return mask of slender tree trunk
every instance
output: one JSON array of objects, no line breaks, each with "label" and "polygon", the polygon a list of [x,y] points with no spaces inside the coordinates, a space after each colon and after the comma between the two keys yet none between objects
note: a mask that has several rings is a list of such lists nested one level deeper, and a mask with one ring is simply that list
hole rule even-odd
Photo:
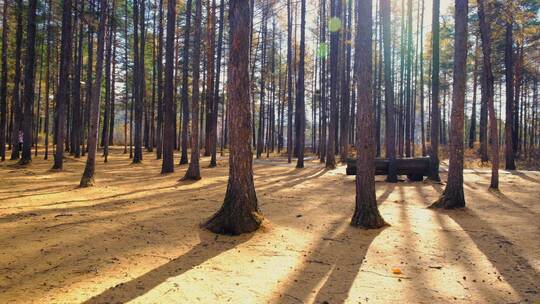
[{"label": "slender tree trunk", "polygon": [[201,30],[202,8],[202,1],[196,1],[196,7],[194,23],[194,45],[192,59],[193,66],[192,97],[192,123],[191,146],[191,159],[188,170],[182,180],[201,180],[199,161],[200,156],[199,141],[199,104],[200,100],[199,85],[200,68],[201,46]]},{"label": "slender tree trunk", "polygon": [[182,149],[181,154],[180,165],[188,164],[188,130],[190,118],[189,111],[188,79],[189,75],[189,58],[190,42],[191,24],[192,0],[187,0],[186,7],[186,23],[184,32],[185,34],[184,40],[183,59],[182,92],[181,91],[182,111],[182,144],[181,142]]},{"label": "slender tree trunk", "polygon": [[483,0],[478,0],[478,11],[483,54],[483,67],[482,90],[482,97],[486,102],[488,106],[489,112],[490,136],[492,157],[492,172],[490,188],[494,189],[498,189],[499,179],[498,175],[499,165],[499,144],[497,126],[497,122],[494,104],[494,79],[491,64],[491,29],[490,20],[486,20],[488,15],[485,14],[491,13],[489,7],[486,11],[486,2]]},{"label": "slender tree trunk", "polygon": [[97,43],[96,66],[96,77],[93,86],[92,98],[90,106],[90,126],[88,136],[88,154],[85,169],[80,182],[80,187],[89,187],[94,185],[95,161],[97,151],[98,137],[99,110],[100,104],[101,83],[103,68],[105,42],[107,33],[106,28],[108,16],[107,12],[108,0],[100,0],[100,18],[98,30]]},{"label": "slender tree trunk", "polygon": [[300,43],[300,57],[297,84],[296,106],[297,118],[296,124],[298,125],[297,132],[298,158],[296,168],[303,168],[304,166],[305,133],[305,122],[306,118],[305,109],[305,83],[305,34],[306,12],[306,0],[301,0],[301,25],[300,30],[301,34]]},{"label": "slender tree trunk", "polygon": [[17,160],[20,156],[19,137],[19,133],[21,130],[21,123],[23,119],[23,112],[20,95],[21,71],[21,62],[23,26],[22,14],[23,8],[22,0],[17,0],[16,17],[17,22],[16,31],[16,40],[15,63],[15,70],[12,100],[12,108],[13,116],[11,127],[11,160]]},{"label": "slender tree trunk", "polygon": [[229,179],[224,203],[220,210],[205,223],[205,227],[215,233],[236,235],[257,230],[261,226],[262,218],[259,212],[253,178],[252,155],[250,141],[250,100],[249,61],[244,59],[249,58],[249,0],[231,0],[229,13],[230,27],[230,44],[231,48],[228,69],[228,99],[232,112],[236,114],[231,116],[231,136],[230,140],[231,146],[230,158]]},{"label": "slender tree trunk", "polygon": [[[116,35],[114,22],[109,22],[109,27],[108,40],[106,52],[106,69],[105,73],[106,75],[105,112],[109,115],[104,115],[102,139],[104,150],[103,152],[104,156],[104,162],[108,162],[109,148],[109,136],[111,125],[111,118],[113,110],[114,98],[114,63],[115,57],[113,51]],[[116,0],[112,0],[112,7],[110,10],[110,20],[114,20],[115,14]]]},{"label": "slender tree trunk", "polygon": [[32,132],[33,114],[35,91],[35,64],[36,60],[35,56],[36,34],[36,22],[37,0],[29,0],[28,5],[27,27],[26,48],[24,72],[24,82],[23,101],[24,105],[23,109],[24,113],[22,126],[23,132],[23,142],[22,157],[18,164],[28,164],[31,162],[32,152],[31,150],[33,138]]},{"label": "slender tree trunk", "polygon": [[163,153],[162,174],[174,172],[174,159],[173,159],[175,135],[174,126],[176,119],[176,112],[174,109],[174,74],[174,36],[176,20],[176,0],[169,0],[167,8],[167,32],[165,50],[165,73],[163,113],[164,117]]},{"label": "slender tree trunk", "polygon": [[0,160],[5,162],[6,146],[7,120],[7,89],[8,67],[7,59],[8,43],[8,10],[9,8],[8,1],[4,1],[3,10],[2,33],[1,71],[0,90]]},{"label": "slender tree trunk", "polygon": [[207,59],[206,63],[207,65],[206,72],[207,70],[206,85],[206,95],[204,96],[206,100],[205,134],[205,143],[204,156],[210,156],[211,152],[213,132],[213,116],[218,114],[214,112],[214,103],[217,101],[214,97],[215,65],[215,0],[207,0],[207,13],[206,36],[206,53]]},{"label": "slender tree trunk", "polygon": [[64,145],[66,134],[66,109],[69,102],[70,77],[71,61],[72,56],[71,52],[72,40],[71,22],[72,0],[66,0],[62,8],[62,44],[60,58],[60,66],[57,98],[56,99],[56,108],[57,122],[56,133],[56,148],[54,158],[54,164],[52,168],[56,170],[62,170],[64,166]]},{"label": "slender tree trunk", "polygon": [[506,170],[515,170],[516,168],[514,157],[513,144],[513,136],[512,132],[514,127],[513,120],[514,108],[513,110],[514,102],[514,86],[513,45],[513,22],[508,20],[505,26],[506,30],[505,41],[505,67],[506,89],[506,109],[505,132],[505,164]]},{"label": "slender tree trunk", "polygon": [[468,14],[468,0],[455,0],[455,29],[453,91],[452,104],[450,147],[450,159],[447,185],[440,199],[431,206],[433,208],[441,208],[448,209],[461,208],[465,207],[465,200],[463,186],[464,144],[463,138],[464,130],[464,125],[466,85],[467,69],[466,70],[467,52],[468,24],[467,20]]},{"label": "slender tree trunk", "polygon": [[321,134],[320,143],[320,162],[324,164],[326,160],[327,142],[327,104],[326,81],[326,59],[328,54],[328,48],[326,42],[327,21],[326,18],[326,0],[321,0],[321,31],[320,29],[321,43],[320,49],[321,63],[320,83],[321,91],[321,108],[320,112],[321,118],[320,117],[321,125],[320,130]]},{"label": "slender tree trunk", "polygon": [[439,172],[439,157],[438,159],[439,141],[440,115],[439,104],[440,100],[439,91],[440,80],[439,76],[440,62],[440,27],[439,23],[440,7],[440,0],[433,0],[432,39],[432,86],[431,121],[430,152],[431,170],[429,179],[436,182],[440,181]]},{"label": "slender tree trunk", "polygon": [[[337,30],[331,31],[330,36],[331,42],[330,49],[330,76],[331,80],[330,89],[330,121],[329,125],[326,164],[326,168],[332,169],[336,167],[335,153],[336,149],[336,142],[337,138],[336,133],[338,126],[338,109],[339,99],[338,92],[339,72],[338,67],[340,44],[340,32]],[[340,18],[341,14],[341,0],[331,0],[331,14],[332,18]]]},{"label": "slender tree trunk", "polygon": [[384,68],[385,90],[385,134],[386,156],[389,160],[389,170],[387,178],[387,182],[397,183],[397,174],[395,164],[396,155],[395,136],[395,116],[394,93],[394,86],[392,78],[392,54],[391,39],[392,35],[391,28],[391,4],[390,0],[381,0],[381,8],[383,32],[384,56]]},{"label": "slender tree trunk", "polygon": [[476,140],[476,136],[477,114],[477,96],[478,62],[479,53],[478,40],[476,40],[474,52],[475,52],[474,57],[473,80],[473,94],[472,109],[470,126],[469,133],[469,148],[473,150]]},{"label": "slender tree trunk", "polygon": [[[218,115],[220,96],[219,92],[220,90],[221,63],[222,57],[223,42],[224,20],[225,0],[220,0],[220,6],[219,21],[217,54],[216,65],[216,78],[215,82],[214,95],[215,100],[214,105],[214,116],[212,117],[211,148],[211,154],[210,167],[216,167],[217,165],[216,152],[217,154],[217,135]],[[223,113],[225,113],[225,103],[223,103]],[[225,118],[225,114],[222,117],[222,125]],[[223,137],[222,140],[223,143]]]}]

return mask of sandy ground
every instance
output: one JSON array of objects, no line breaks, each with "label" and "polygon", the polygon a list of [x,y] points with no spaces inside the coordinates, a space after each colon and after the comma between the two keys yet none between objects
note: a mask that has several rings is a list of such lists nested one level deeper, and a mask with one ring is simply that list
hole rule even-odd
[{"label": "sandy ground", "polygon": [[208,169],[208,158],[202,158],[202,180],[195,183],[178,182],[187,168],[179,166],[173,175],[159,175],[160,162],[147,153],[143,165],[131,165],[127,157],[115,149],[107,165],[98,157],[97,186],[89,189],[76,188],[84,165],[83,160],[67,159],[64,172],[49,172],[51,164],[39,158],[28,168],[20,169],[10,166],[11,162],[0,163],[0,303],[265,303],[540,303],[540,172],[501,172],[501,193],[487,191],[490,174],[485,170],[467,170],[465,187],[468,208],[464,210],[439,212],[425,208],[438,197],[445,185],[402,182],[394,185],[377,181],[377,191],[381,212],[391,227],[378,231],[359,230],[348,226],[354,203],[354,178],[345,176],[343,167],[328,172],[316,160],[300,171],[278,158],[255,161],[255,181],[261,209],[267,220],[263,229],[254,234],[237,237],[216,236],[199,228],[199,223],[210,216],[222,204],[227,178],[226,160],[222,158],[218,168]]}]

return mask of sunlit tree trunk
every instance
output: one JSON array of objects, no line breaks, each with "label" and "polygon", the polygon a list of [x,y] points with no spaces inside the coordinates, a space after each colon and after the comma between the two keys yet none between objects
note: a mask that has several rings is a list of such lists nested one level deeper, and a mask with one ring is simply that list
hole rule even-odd
[{"label": "sunlit tree trunk", "polygon": [[356,150],[357,148],[356,201],[355,211],[351,221],[352,226],[373,229],[384,227],[386,224],[379,212],[377,205],[375,183],[375,163],[374,161],[376,152],[375,141],[375,123],[372,108],[372,6],[372,0],[356,0],[356,7],[358,10],[358,16],[355,41],[357,53],[354,59],[358,60],[357,70],[355,72],[358,76],[358,87],[357,112],[356,117],[357,123]]},{"label": "sunlit tree trunk", "polygon": [[467,23],[468,11],[468,0],[455,0],[455,41],[454,45],[453,88],[450,140],[449,152],[450,158],[447,185],[440,199],[431,206],[433,208],[442,208],[446,209],[461,208],[465,207],[465,200],[463,186],[464,144],[463,138],[464,130],[465,100],[467,71],[466,67],[467,55],[468,21]]},{"label": "sunlit tree trunk", "polygon": [[92,90],[92,99],[90,102],[90,124],[88,136],[88,154],[85,169],[80,182],[80,187],[88,187],[94,185],[95,161],[97,151],[99,114],[102,73],[103,69],[104,53],[106,34],[106,27],[108,16],[107,12],[108,0],[100,0],[100,7],[99,16],[101,17],[99,23],[97,41],[96,66],[96,75]]},{"label": "sunlit tree trunk", "polygon": [[252,154],[250,140],[251,123],[250,112],[250,100],[249,61],[244,59],[249,58],[249,0],[231,0],[229,12],[230,28],[230,54],[228,68],[228,87],[227,92],[230,109],[235,114],[230,117],[230,158],[229,178],[224,203],[220,210],[205,223],[205,227],[215,233],[236,235],[257,230],[261,224],[262,218],[259,212],[253,178]]}]

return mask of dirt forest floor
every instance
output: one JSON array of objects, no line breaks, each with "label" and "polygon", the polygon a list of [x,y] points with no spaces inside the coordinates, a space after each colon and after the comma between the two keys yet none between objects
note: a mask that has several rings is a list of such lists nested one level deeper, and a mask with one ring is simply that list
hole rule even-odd
[{"label": "dirt forest floor", "polygon": [[346,177],[344,167],[328,172],[318,161],[309,161],[305,169],[299,170],[281,158],[255,160],[255,181],[260,207],[266,219],[263,229],[253,234],[237,237],[216,236],[199,228],[199,224],[219,208],[224,196],[228,172],[225,158],[220,159],[218,168],[208,169],[209,158],[202,158],[202,180],[195,183],[179,182],[187,167],[177,167],[175,174],[160,176],[160,162],[151,154],[145,154],[144,164],[134,166],[120,150],[114,149],[108,164],[98,158],[97,187],[82,189],[77,187],[84,165],[84,159],[67,158],[64,172],[50,172],[51,162],[37,158],[28,168],[18,169],[9,162],[0,164],[0,303],[215,303],[540,303],[540,172],[501,172],[501,193],[488,191],[490,170],[466,170],[465,187],[468,209],[439,212],[425,208],[438,197],[445,185],[424,182],[388,184],[377,178],[377,194],[382,215],[391,226],[383,230],[369,231],[352,228],[348,225],[354,206],[354,177]]}]

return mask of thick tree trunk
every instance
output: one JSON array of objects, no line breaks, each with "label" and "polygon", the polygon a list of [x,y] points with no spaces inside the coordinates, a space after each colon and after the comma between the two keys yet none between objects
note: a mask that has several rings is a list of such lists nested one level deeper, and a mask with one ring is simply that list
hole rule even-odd
[{"label": "thick tree trunk", "polygon": [[182,180],[201,180],[199,161],[200,156],[199,133],[199,104],[200,100],[199,83],[200,70],[201,44],[201,31],[202,9],[202,5],[201,1],[196,1],[196,7],[194,23],[194,45],[192,59],[193,70],[192,91],[192,123],[191,146],[191,159],[188,170]]},{"label": "thick tree trunk", "polygon": [[441,208],[448,209],[461,208],[465,207],[465,200],[463,186],[464,144],[463,138],[464,130],[464,117],[467,69],[466,68],[467,54],[468,22],[467,24],[468,10],[468,0],[455,0],[455,29],[453,91],[452,104],[451,124],[450,145],[449,150],[450,158],[447,185],[440,199],[431,206],[433,208]]},{"label": "thick tree trunk", "polygon": [[175,135],[174,126],[176,118],[176,113],[174,109],[174,58],[174,36],[176,12],[176,0],[169,0],[167,10],[167,32],[165,48],[165,72],[163,113],[164,117],[163,152],[162,174],[174,172],[174,158],[173,160]]},{"label": "thick tree trunk", "polygon": [[90,123],[88,137],[88,154],[85,169],[80,182],[80,187],[89,187],[94,185],[95,163],[97,149],[99,128],[98,130],[99,116],[101,83],[103,67],[105,42],[106,38],[106,27],[108,16],[107,12],[108,0],[100,0],[100,17],[97,40],[96,69],[96,75],[92,90],[92,99],[90,102]]},{"label": "thick tree trunk", "polygon": [[357,112],[357,134],[356,138],[357,156],[356,193],[356,204],[354,214],[351,221],[352,226],[370,229],[376,229],[385,226],[386,224],[379,212],[377,205],[375,183],[375,165],[374,161],[376,152],[374,133],[375,122],[372,110],[372,0],[357,0],[356,3],[358,11],[358,16],[355,41],[357,53],[356,58],[359,63],[355,72],[358,76],[358,89]]},{"label": "thick tree trunk", "polygon": [[248,65],[249,61],[245,60],[249,55],[249,0],[231,0],[229,13],[231,49],[228,67],[228,99],[230,108],[233,113],[229,122],[231,126],[230,130],[230,158],[229,179],[224,203],[220,210],[204,224],[206,228],[215,233],[236,235],[255,231],[261,226],[262,218],[259,212],[253,178],[252,156],[250,140],[251,123],[250,114],[250,86]]}]

